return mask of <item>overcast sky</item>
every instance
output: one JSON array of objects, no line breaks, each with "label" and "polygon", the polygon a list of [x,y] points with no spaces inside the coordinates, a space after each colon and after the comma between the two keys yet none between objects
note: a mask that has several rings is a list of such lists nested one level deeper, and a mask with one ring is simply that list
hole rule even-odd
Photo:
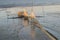
[{"label": "overcast sky", "polygon": [[[32,0],[0,0],[0,5],[12,4],[18,4],[22,5],[23,4],[28,4],[26,3],[31,4],[32,2]],[[56,4],[60,4],[60,0],[33,0],[34,4],[52,4],[50,3]]]}]

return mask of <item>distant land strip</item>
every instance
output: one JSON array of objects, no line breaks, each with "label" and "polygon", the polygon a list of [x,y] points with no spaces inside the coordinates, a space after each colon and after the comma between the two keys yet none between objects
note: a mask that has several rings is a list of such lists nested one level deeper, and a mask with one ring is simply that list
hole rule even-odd
[{"label": "distant land strip", "polygon": [[47,6],[56,5],[60,5],[60,4],[34,4],[30,3],[32,4],[12,4],[0,5],[0,8],[7,8],[16,7],[20,6],[21,7],[26,7],[37,6]]}]

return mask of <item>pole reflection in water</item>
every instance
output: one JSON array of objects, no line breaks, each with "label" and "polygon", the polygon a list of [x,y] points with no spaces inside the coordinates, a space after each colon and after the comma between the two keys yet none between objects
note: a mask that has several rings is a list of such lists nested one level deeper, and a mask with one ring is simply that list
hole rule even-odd
[{"label": "pole reflection in water", "polygon": [[29,24],[29,21],[27,20],[23,20],[23,24],[26,28]]},{"label": "pole reflection in water", "polygon": [[32,40],[35,40],[35,28],[32,24],[31,28],[31,32]]},{"label": "pole reflection in water", "polygon": [[34,25],[30,24],[29,26],[29,20],[24,20],[23,23],[24,27],[30,27],[31,31],[30,33],[32,40],[35,40],[35,29]]}]

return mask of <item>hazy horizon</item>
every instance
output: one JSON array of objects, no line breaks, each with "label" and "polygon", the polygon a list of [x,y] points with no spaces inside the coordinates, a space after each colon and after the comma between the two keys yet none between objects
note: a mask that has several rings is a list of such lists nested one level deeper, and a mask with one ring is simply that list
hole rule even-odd
[{"label": "hazy horizon", "polygon": [[2,8],[6,7],[10,7],[21,6],[32,6],[32,1],[34,6],[35,6],[48,5],[60,5],[60,0],[0,0],[0,9],[2,6]]}]

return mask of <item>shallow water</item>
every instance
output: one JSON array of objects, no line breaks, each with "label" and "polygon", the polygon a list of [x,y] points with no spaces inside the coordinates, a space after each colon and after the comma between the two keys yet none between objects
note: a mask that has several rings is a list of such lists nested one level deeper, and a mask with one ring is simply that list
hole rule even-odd
[{"label": "shallow water", "polygon": [[[8,17],[18,16],[15,14],[14,15],[10,15],[10,16],[7,15],[8,14],[6,11],[0,11],[0,40],[5,40],[6,39],[6,40],[20,40],[21,37],[21,40],[23,40],[23,38],[25,38],[25,37],[23,37],[23,36],[26,36],[26,37],[29,36],[30,30],[29,27],[26,28],[23,28],[24,26],[23,26],[23,22],[22,22],[23,20],[22,19],[7,19]],[[42,24],[43,27],[44,27],[44,29],[48,30],[50,32],[60,40],[60,16],[59,16],[60,14],[58,13],[57,14],[53,13],[51,14],[51,13],[46,13],[46,15],[42,17],[39,18],[39,17],[37,18],[39,20],[40,24]],[[28,37],[28,39],[32,39],[30,37]],[[21,34],[20,31],[22,32],[23,36]],[[40,40],[38,39],[39,37],[36,37],[37,39]],[[25,32],[25,30],[27,31]],[[39,31],[36,31],[39,32]],[[37,35],[40,36],[40,35]],[[7,35],[9,35],[7,36]],[[22,36],[20,37],[20,36]],[[10,14],[10,13],[9,13]],[[27,30],[26,29],[27,29]],[[34,31],[33,32],[34,32]],[[19,33],[20,33],[20,34]],[[39,33],[38,33],[39,34]],[[25,34],[25,35],[24,35]],[[27,34],[28,34],[28,35]],[[26,35],[27,35],[27,36]],[[23,37],[23,38],[22,38]],[[26,40],[26,39],[25,40]]]},{"label": "shallow water", "polygon": [[55,36],[60,40],[60,13],[55,13],[57,14],[53,13],[47,13],[45,17],[41,18],[36,18],[40,21],[40,25],[41,23],[43,27]]}]

